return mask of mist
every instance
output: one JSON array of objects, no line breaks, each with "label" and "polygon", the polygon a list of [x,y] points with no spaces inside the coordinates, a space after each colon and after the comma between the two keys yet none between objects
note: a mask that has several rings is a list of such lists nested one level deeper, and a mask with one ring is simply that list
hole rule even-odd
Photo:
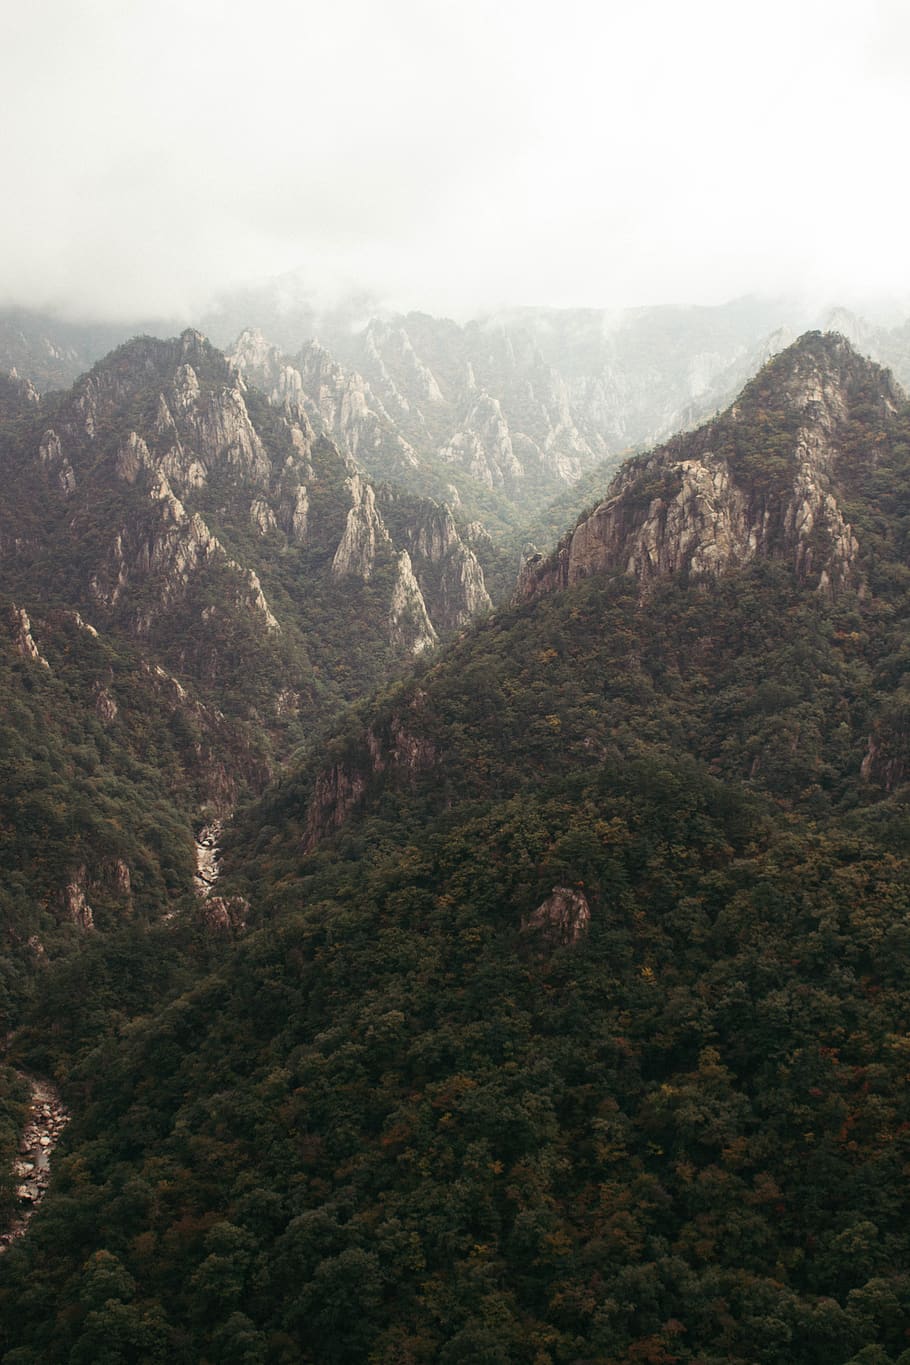
[{"label": "mist", "polygon": [[284,274],[322,303],[357,292],[398,307],[418,307],[462,317],[516,304],[617,307],[661,303],[715,303],[743,293],[774,293],[852,303],[874,299],[899,311],[910,294],[910,264],[904,238],[908,195],[901,151],[910,116],[910,16],[897,0],[864,5],[796,0],[735,7],[710,0],[615,5],[395,0],[381,7],[358,0],[336,8],[268,0],[254,8],[211,0],[191,6],[118,0],[41,0],[8,14],[0,63],[5,101],[7,210],[0,223],[0,302],[86,318],[191,317],[227,291]]}]

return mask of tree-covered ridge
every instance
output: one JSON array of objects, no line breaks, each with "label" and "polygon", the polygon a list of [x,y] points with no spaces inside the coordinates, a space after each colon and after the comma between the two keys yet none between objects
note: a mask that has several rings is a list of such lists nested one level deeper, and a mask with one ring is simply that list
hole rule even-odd
[{"label": "tree-covered ridge", "polygon": [[[30,607],[47,600],[81,610],[102,628],[140,638],[159,663],[202,690],[211,702],[253,722],[284,754],[339,704],[349,702],[390,674],[433,624],[423,623],[419,586],[413,587],[415,620],[395,618],[395,587],[403,572],[399,553],[371,506],[372,492],[356,482],[357,468],[306,422],[291,421],[237,375],[224,356],[196,332],[168,341],[138,337],[104,359],[69,392],[36,404],[20,400],[0,443],[11,491],[0,515],[4,583]],[[346,569],[337,552],[347,533],[361,553]],[[435,516],[436,507],[414,500],[413,517]],[[483,599],[482,573],[474,561],[473,568]]]},{"label": "tree-covered ridge", "polygon": [[762,369],[727,411],[693,432],[681,434],[653,451],[627,461],[610,484],[605,498],[582,514],[551,556],[533,555],[523,568],[518,591],[523,597],[560,588],[592,573],[622,567],[645,581],[681,572],[693,578],[717,576],[762,558],[791,563],[801,578],[825,592],[836,592],[855,577],[857,545],[849,507],[856,485],[884,456],[898,429],[904,395],[887,372],[858,356],[842,336],[810,332]]},{"label": "tree-covered ridge", "polygon": [[[71,390],[42,398],[25,382],[6,377],[0,384],[0,690],[7,719],[5,806],[0,834],[6,867],[0,933],[16,964],[17,1000],[22,970],[90,928],[104,932],[125,915],[163,913],[191,883],[192,828],[261,790],[271,773],[343,707],[400,670],[416,640],[435,638],[416,584],[394,617],[395,594],[405,569],[398,549],[372,510],[372,493],[331,442],[276,410],[197,332],[168,340],[136,337],[96,364]],[[399,521],[414,536],[440,509],[411,498]],[[467,612],[457,582],[444,603],[459,625]],[[339,548],[348,537],[354,566],[339,564]],[[472,568],[470,552],[458,542],[461,568]]]},{"label": "tree-covered ridge", "polygon": [[[865,783],[860,772],[875,695],[869,659],[900,624],[853,602],[833,608],[807,596],[784,570],[762,566],[707,592],[669,584],[645,605],[627,580],[595,581],[497,619],[462,641],[368,717],[375,736],[405,713],[439,758],[425,774],[388,768],[331,845],[301,860],[309,783],[289,783],[250,817],[235,848],[235,886],[253,897],[260,927],[217,972],[148,1022],[86,1057],[73,1077],[78,1113],[57,1191],[7,1272],[27,1359],[88,1359],[115,1324],[124,1358],[308,1360],[845,1360],[872,1341],[899,1355],[907,1326],[904,1042],[910,911],[904,794]],[[578,941],[533,917],[560,886],[585,896],[591,924]],[[103,1303],[55,1313],[48,1303],[75,1304],[85,1264],[111,1266],[122,1288]],[[355,731],[335,755],[358,758]]]},{"label": "tree-covered ridge", "polygon": [[21,1057],[66,1079],[74,1117],[60,1150],[56,1189],[0,1270],[0,1310],[9,1361],[417,1361],[698,1363],[897,1361],[908,1347],[907,1026],[910,933],[904,488],[910,474],[907,408],[871,423],[852,412],[853,435],[838,437],[858,545],[855,578],[838,594],[821,594],[786,561],[763,559],[709,580],[667,575],[648,586],[615,571],[495,614],[349,716],[331,739],[238,819],[226,852],[225,890],[250,900],[249,933],[235,945],[202,939],[190,919],[91,942],[49,971],[18,1040]]}]

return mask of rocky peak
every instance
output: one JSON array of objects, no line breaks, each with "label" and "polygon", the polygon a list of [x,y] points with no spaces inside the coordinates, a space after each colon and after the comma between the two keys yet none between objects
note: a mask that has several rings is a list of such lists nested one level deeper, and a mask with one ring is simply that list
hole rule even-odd
[{"label": "rocky peak", "polygon": [[511,432],[499,401],[482,392],[469,404],[460,427],[439,450],[439,456],[446,463],[464,466],[476,481],[490,489],[509,485],[522,478],[525,469],[514,451]]},{"label": "rocky peak", "polygon": [[525,566],[519,582],[519,596],[527,597],[572,583],[601,570],[624,570],[646,581],[683,570],[695,576],[713,576],[761,557],[787,560],[802,579],[814,578],[820,591],[833,592],[852,581],[858,544],[839,503],[839,488],[850,479],[846,449],[847,428],[853,408],[861,403],[865,420],[889,421],[903,397],[890,375],[858,356],[843,336],[809,333],[765,366],[724,416],[625,465],[611,485],[606,499],[582,520],[548,560],[535,555]]},{"label": "rocky peak", "polygon": [[444,504],[438,504],[428,499],[424,503],[426,511],[413,528],[410,536],[412,552],[419,554],[435,562],[441,561],[454,547],[459,539],[455,524],[448,507]]},{"label": "rocky peak", "polygon": [[460,535],[449,507],[430,498],[409,498],[382,484],[377,495],[378,505],[396,543],[406,545],[413,570],[430,616],[436,628],[444,631],[458,628],[492,606],[481,566],[474,551]]},{"label": "rocky peak", "polygon": [[250,419],[240,387],[236,386],[211,392],[206,400],[197,401],[193,417],[193,424],[197,443],[202,454],[212,463],[224,463],[243,479],[267,487],[271,476],[271,462],[263,444]]},{"label": "rocky peak", "polygon": [[179,341],[181,353],[188,361],[194,357],[201,358],[205,356],[207,349],[212,349],[208,340],[201,332],[193,328],[186,328],[180,336]]},{"label": "rocky peak", "polygon": [[389,612],[390,637],[394,647],[408,653],[417,655],[436,645],[438,637],[429,617],[426,606],[407,551],[403,549],[398,556],[397,571]]},{"label": "rocky peak", "polygon": [[390,538],[376,506],[373,488],[362,479],[358,473],[345,480],[353,504],[347,515],[344,533],[334,555],[332,567],[333,576],[337,579],[353,575],[367,582],[373,574],[378,551],[391,549]]},{"label": "rocky peak", "polygon": [[228,353],[228,358],[234,367],[242,373],[247,372],[274,377],[281,368],[282,358],[280,350],[269,342],[259,328],[247,328],[238,337]]},{"label": "rocky peak", "polygon": [[9,370],[7,382],[18,398],[27,408],[39,406],[41,401],[39,392],[29,377],[21,378],[15,366]]}]

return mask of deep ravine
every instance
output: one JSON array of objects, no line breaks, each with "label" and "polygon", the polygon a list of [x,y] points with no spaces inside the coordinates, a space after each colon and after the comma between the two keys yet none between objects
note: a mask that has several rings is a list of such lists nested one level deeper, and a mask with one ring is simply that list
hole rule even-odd
[{"label": "deep ravine", "polygon": [[29,1115],[21,1136],[18,1155],[12,1165],[19,1211],[10,1226],[0,1236],[0,1255],[24,1235],[31,1219],[45,1195],[50,1179],[50,1158],[70,1117],[55,1087],[45,1079],[25,1074],[32,1091]]}]

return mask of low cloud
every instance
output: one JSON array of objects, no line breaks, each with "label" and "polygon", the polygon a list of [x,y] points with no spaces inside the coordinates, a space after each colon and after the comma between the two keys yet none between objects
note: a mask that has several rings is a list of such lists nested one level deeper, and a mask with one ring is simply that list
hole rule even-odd
[{"label": "low cloud", "polygon": [[770,1],[752,9],[701,0],[686,6],[658,0],[632,7],[446,0],[320,7],[268,0],[254,8],[209,0],[190,7],[136,0],[39,0],[12,17],[0,62],[6,106],[4,164],[7,210],[0,224],[0,301],[107,317],[189,315],[216,292],[295,269],[323,295],[357,286],[409,305],[461,314],[517,302],[604,306],[671,301],[714,301],[750,290],[809,291],[845,298],[910,291],[910,268],[903,240],[908,197],[900,153],[908,121],[910,26],[900,5]]}]

